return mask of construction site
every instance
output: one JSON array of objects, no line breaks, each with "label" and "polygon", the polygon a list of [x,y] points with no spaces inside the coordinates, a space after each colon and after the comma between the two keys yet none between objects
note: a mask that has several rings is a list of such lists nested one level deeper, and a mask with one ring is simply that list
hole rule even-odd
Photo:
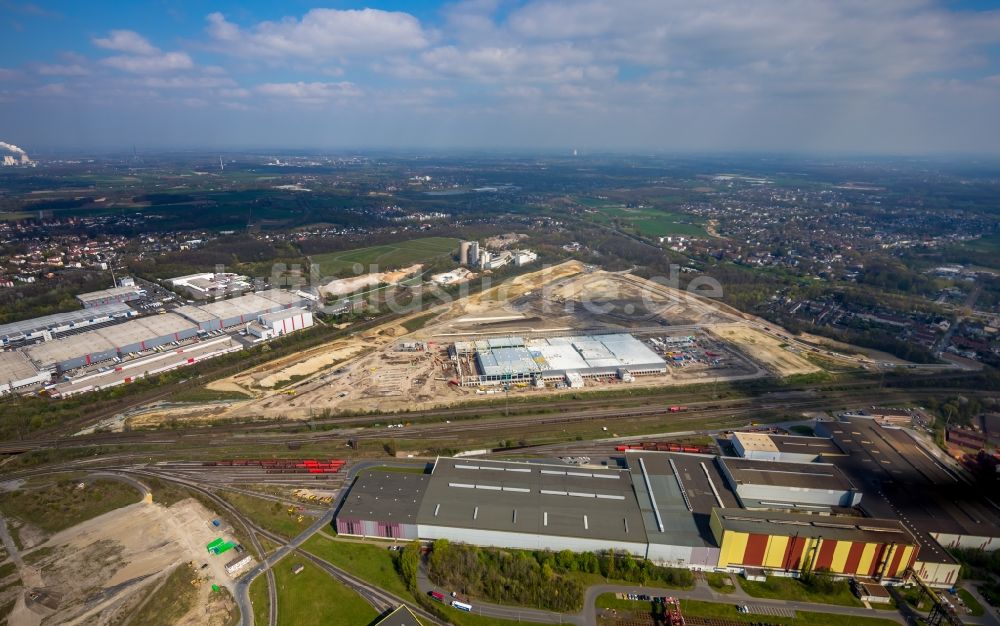
[{"label": "construction site", "polygon": [[[163,420],[258,416],[308,419],[319,411],[386,411],[440,408],[494,394],[558,394],[582,389],[613,389],[625,385],[645,387],[729,382],[771,376],[783,377],[820,371],[818,367],[756,320],[715,301],[625,273],[607,272],[573,261],[520,276],[491,289],[464,297],[357,334],[209,384],[209,390],[242,392],[253,398],[224,407],[185,407],[151,411],[134,418],[134,425],[154,425]],[[412,332],[406,327],[415,321],[423,324]]]}]

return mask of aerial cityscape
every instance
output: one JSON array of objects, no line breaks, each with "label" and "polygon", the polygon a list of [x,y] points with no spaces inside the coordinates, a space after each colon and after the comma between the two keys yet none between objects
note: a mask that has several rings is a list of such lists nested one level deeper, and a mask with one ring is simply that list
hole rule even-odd
[{"label": "aerial cityscape", "polygon": [[26,2],[0,2],[0,613],[0,624],[129,626],[502,626],[554,624],[585,626],[1000,626],[1000,5],[966,0],[874,3],[501,0],[324,3]]}]

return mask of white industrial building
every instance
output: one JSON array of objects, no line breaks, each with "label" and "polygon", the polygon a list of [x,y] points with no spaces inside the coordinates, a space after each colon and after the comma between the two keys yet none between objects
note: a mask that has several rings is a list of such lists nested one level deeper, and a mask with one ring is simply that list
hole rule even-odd
[{"label": "white industrial building", "polygon": [[775,509],[823,512],[836,507],[850,508],[859,505],[863,494],[837,466],[827,463],[799,463],[783,461],[752,460],[743,458],[723,457],[720,461],[722,471],[743,507],[749,509]]},{"label": "white industrial building", "polygon": [[248,554],[235,558],[225,564],[225,568],[227,573],[232,576],[249,566],[253,561],[253,557]]},{"label": "white industrial building", "polygon": [[298,307],[261,315],[257,318],[257,322],[246,327],[250,334],[262,339],[268,339],[281,336],[313,326],[313,317],[310,311]]},{"label": "white industrial building", "polygon": [[623,333],[605,335],[558,337],[526,340],[520,337],[496,338],[471,342],[456,342],[452,349],[456,357],[474,353],[477,374],[463,377],[463,384],[474,385],[538,379],[549,380],[567,379],[569,373],[585,378],[661,374],[666,372],[666,362],[650,348],[631,335]]},{"label": "white industrial building", "polygon": [[780,461],[807,463],[818,461],[825,457],[842,456],[843,452],[836,446],[830,438],[781,435],[766,433],[736,432],[730,438],[735,450],[740,457],[753,460]]},{"label": "white industrial building", "polygon": [[174,342],[182,341],[197,336],[198,329],[195,324],[181,316],[172,312],[127,321],[116,325],[88,331],[58,339],[25,347],[23,351],[40,371],[61,372],[143,351],[150,350]]},{"label": "white industrial building", "polygon": [[[92,308],[113,303],[123,303],[139,299],[146,296],[146,290],[136,286],[133,284],[102,290],[80,294],[75,297],[81,302],[85,308]],[[123,283],[126,282],[123,278]]]},{"label": "white industrial building", "polygon": [[221,273],[206,272],[168,279],[168,283],[176,290],[184,291],[192,297],[199,300],[214,299],[248,291],[252,288],[248,277],[232,273],[219,272]]},{"label": "white industrial building", "polygon": [[0,395],[4,395],[24,389],[29,387],[46,383],[52,378],[48,372],[39,371],[21,351],[2,351],[0,355]]},{"label": "white industrial building", "polygon": [[201,330],[212,331],[256,321],[261,315],[295,307],[308,307],[310,300],[290,292],[277,289],[272,289],[198,306],[187,306],[178,308],[175,312],[196,323]]},{"label": "white industrial building", "polygon": [[54,314],[0,325],[0,344],[6,345],[38,339],[49,340],[60,334],[76,331],[91,326],[122,320],[137,315],[136,311],[124,303],[110,303],[80,310]]}]

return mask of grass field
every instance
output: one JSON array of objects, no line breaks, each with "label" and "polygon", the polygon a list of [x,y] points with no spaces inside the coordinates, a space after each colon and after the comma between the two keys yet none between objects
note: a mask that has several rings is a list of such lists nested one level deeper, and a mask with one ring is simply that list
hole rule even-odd
[{"label": "grass field", "polygon": [[413,332],[422,328],[429,321],[437,315],[437,313],[424,314],[402,322],[402,326],[409,332]]},{"label": "grass field", "polygon": [[[760,615],[738,613],[734,604],[727,604],[681,599],[681,611],[686,618],[698,618],[728,620],[751,624],[772,623],[779,623],[785,626],[890,626],[897,622],[880,618],[851,616],[847,617],[841,615],[822,613],[798,611],[794,619],[786,617],[762,619]],[[596,607],[648,614],[661,612],[662,608],[650,601],[634,601],[615,598],[615,594],[608,593],[599,595],[596,601]]]},{"label": "grass field", "polygon": [[725,593],[730,593],[735,590],[730,575],[723,573],[712,572],[705,574],[706,580],[711,588],[717,591]]},{"label": "grass field", "polygon": [[386,544],[367,544],[348,541],[338,541],[329,539],[320,535],[314,535],[303,544],[303,549],[375,585],[403,598],[413,598],[396,569],[395,560],[396,552],[389,551]]},{"label": "grass field", "polygon": [[220,495],[238,509],[263,527],[286,538],[291,539],[307,528],[316,519],[309,515],[302,515],[304,521],[298,522],[299,513],[288,513],[288,508],[280,503],[237,493],[224,493]]},{"label": "grass field", "polygon": [[609,225],[616,222],[624,227],[636,230],[639,234],[654,237],[673,235],[681,235],[701,237],[707,237],[707,233],[693,216],[648,207],[644,208],[627,208],[623,205],[583,199],[581,203],[595,209],[598,213],[587,213],[588,218],[598,223]]},{"label": "grass field", "polygon": [[449,255],[458,248],[459,239],[440,237],[427,237],[396,243],[311,256],[311,262],[320,264],[321,276],[330,276],[353,272],[354,264],[360,264],[367,270],[369,266],[374,265],[381,271],[395,269]]},{"label": "grass field", "polygon": [[181,391],[170,396],[170,402],[184,402],[197,403],[246,400],[251,397],[247,394],[233,390],[212,390],[201,387]]},{"label": "grass field", "polygon": [[[278,626],[299,626],[307,624],[346,624],[362,626],[373,622],[378,615],[374,609],[358,595],[312,563],[293,554],[279,561],[274,568],[277,590]],[[305,569],[297,575],[290,571],[295,564],[301,564]],[[266,617],[263,621],[255,621],[256,625],[267,623]],[[259,580],[267,580],[262,575]]]},{"label": "grass field", "polygon": [[152,626],[169,626],[175,623],[194,606],[198,591],[196,587],[191,584],[191,580],[197,577],[197,573],[189,564],[185,563],[175,568],[170,574],[164,583],[157,589],[153,593],[132,617],[131,623]]},{"label": "grass field", "polygon": [[5,514],[33,525],[50,534],[60,531],[92,518],[139,501],[141,496],[136,489],[123,483],[107,480],[96,480],[88,483],[80,490],[77,481],[65,480],[42,488],[0,493],[0,508]]},{"label": "grass field", "polygon": [[969,592],[963,588],[959,588],[957,591],[957,595],[962,599],[969,611],[969,615],[976,617],[984,615],[985,611],[981,603]]},{"label": "grass field", "polygon": [[859,607],[864,605],[850,590],[849,584],[845,581],[833,581],[831,593],[822,593],[812,590],[797,579],[773,576],[769,576],[765,582],[748,581],[739,576],[739,583],[746,592],[753,597],[829,604]]},{"label": "grass field", "polygon": [[[797,611],[794,619],[785,617],[777,618],[768,617],[762,621],[778,622],[784,626],[843,626],[848,624],[852,626],[894,626],[897,622],[881,618],[870,617],[845,616],[833,614]],[[681,609],[685,617],[695,617],[724,619],[750,623],[761,623],[763,616],[738,613],[734,604],[724,604],[690,600],[681,600]]]},{"label": "grass field", "polygon": [[259,575],[252,582],[249,589],[249,593],[253,614],[254,624],[267,624],[269,616],[269,600],[267,590],[267,579],[266,575]]}]

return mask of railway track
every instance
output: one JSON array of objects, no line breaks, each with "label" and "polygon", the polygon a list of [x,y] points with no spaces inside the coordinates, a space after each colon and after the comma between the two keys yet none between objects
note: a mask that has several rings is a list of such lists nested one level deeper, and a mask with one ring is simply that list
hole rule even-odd
[{"label": "railway track", "polygon": [[[264,537],[282,547],[269,557],[264,557],[265,551],[258,549],[263,563],[239,580],[239,587],[248,591],[251,581],[264,572],[269,577],[270,615],[269,626],[276,626],[277,601],[272,567],[289,553],[295,551],[356,592],[381,613],[406,603],[424,622],[445,626],[444,622],[422,608],[368,583],[316,556],[301,548],[301,543],[315,532],[307,532],[297,537],[290,543],[287,539],[259,526],[218,495],[194,481],[177,476],[172,473],[153,470],[122,469],[122,473],[153,477],[183,485],[206,496],[240,521],[251,537],[256,547],[260,545],[256,536]],[[254,626],[253,612],[242,612],[242,626]],[[332,509],[322,519],[326,525],[333,514]]]},{"label": "railway track", "polygon": [[[401,419],[412,423],[424,421],[440,421],[448,418],[466,419],[495,417],[509,419],[500,414],[504,411],[495,404],[435,410],[427,410],[393,414],[337,417],[306,421],[228,424],[193,428],[167,433],[160,431],[143,431],[104,433],[76,436],[40,437],[22,441],[0,443],[0,454],[15,454],[37,449],[130,444],[139,444],[173,446],[194,438],[218,445],[219,437],[229,435],[235,443],[281,443],[285,440],[277,438],[282,431],[297,431],[289,438],[319,440],[346,436],[327,431],[302,430],[338,426],[357,428],[382,422]],[[616,400],[607,398],[577,400],[544,403],[545,413],[538,413],[536,407],[519,403],[510,410],[511,415],[550,415],[554,412],[573,411],[590,414],[594,411],[581,411],[590,407],[606,407]],[[662,404],[679,402],[689,397],[668,390],[622,401],[645,408],[643,414],[664,410]],[[694,410],[707,405],[722,407],[742,402],[765,401],[767,394],[756,396],[715,400],[690,399],[686,403]],[[877,381],[846,381],[837,385],[837,391],[826,392],[828,397],[852,390],[857,394],[878,387]],[[817,392],[823,385],[803,385],[782,390],[784,394],[799,392]],[[619,406],[607,410],[598,417],[617,411],[633,416],[637,408]],[[933,388],[920,391],[946,391],[955,392],[955,388]],[[255,438],[253,433],[275,433]],[[381,438],[399,433],[384,433]]]},{"label": "railway track", "polygon": [[[509,432],[518,428],[566,425],[592,420],[603,420],[609,423],[630,419],[669,416],[673,424],[693,423],[700,420],[724,418],[775,410],[838,409],[846,405],[872,402],[865,394],[867,384],[863,387],[851,386],[846,390],[831,391],[807,400],[761,396],[692,402],[684,414],[667,413],[658,396],[645,399],[637,406],[575,410],[576,403],[547,404],[544,413],[520,413],[510,417],[494,416],[463,420],[461,425],[449,424],[440,413],[424,414],[424,418],[402,429],[365,428],[357,424],[338,430],[302,431],[308,424],[267,425],[263,427],[278,428],[279,432],[262,432],[260,424],[247,430],[247,425],[233,425],[229,427],[192,429],[169,437],[158,431],[108,433],[0,444],[0,454],[15,454],[33,450],[94,447],[113,445],[140,445],[163,446],[168,453],[181,448],[189,452],[211,450],[224,445],[249,446],[270,446],[294,443],[329,441],[403,439],[418,437],[430,441],[435,439],[454,440],[456,429],[465,432]],[[913,390],[898,389],[899,400],[914,401],[937,395],[943,391],[955,392],[953,388],[929,388]],[[373,424],[405,418],[412,422],[416,416],[412,414],[400,414],[391,418],[385,415],[346,419]],[[893,389],[882,389],[878,402],[884,402]],[[583,402],[584,406],[596,404],[608,405],[606,400]],[[553,406],[567,407],[564,413],[552,413]],[[290,433],[280,431],[293,426],[299,431]],[[275,478],[272,482],[282,482],[282,478]],[[670,399],[677,402],[677,395]]]}]

